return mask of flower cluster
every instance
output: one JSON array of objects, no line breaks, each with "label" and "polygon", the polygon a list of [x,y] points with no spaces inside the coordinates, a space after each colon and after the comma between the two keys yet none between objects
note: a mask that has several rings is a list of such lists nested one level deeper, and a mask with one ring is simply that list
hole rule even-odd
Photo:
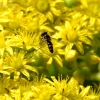
[{"label": "flower cluster", "polygon": [[[70,76],[75,78],[80,84],[84,84],[84,80],[93,80],[100,81],[100,76],[99,78],[100,70],[100,63],[100,35],[100,1],[98,0],[0,0],[0,76],[4,78],[5,76],[9,77],[15,81],[19,80],[20,78],[24,78],[28,80],[33,80],[33,75],[40,75],[44,74],[49,77],[54,75],[57,76],[61,73],[63,77]],[[62,97],[60,94],[69,96],[74,95],[75,99],[77,94],[72,94],[68,95],[65,91],[67,87],[71,93],[69,86],[65,87],[61,90],[54,90],[61,86],[55,82],[53,84],[54,89],[50,91],[51,95],[47,99],[53,97],[53,100],[61,100],[61,97],[65,100],[66,96]],[[38,89],[38,87],[33,87],[37,90],[35,91],[39,93],[41,92],[43,93],[44,97],[46,94],[41,91],[43,88]],[[41,34],[45,32],[49,35],[41,38]],[[59,93],[55,94],[55,91],[60,91]],[[50,52],[50,49],[53,49],[53,52]],[[50,86],[46,88],[50,89]],[[60,84],[65,84],[64,82]],[[38,98],[42,98],[41,96]],[[74,100],[74,98],[71,99]],[[45,87],[47,86],[42,86]],[[18,91],[19,93],[19,88]]]},{"label": "flower cluster", "polygon": [[51,77],[52,81],[44,77],[41,77],[39,80],[37,76],[35,76],[33,81],[29,82],[29,81],[22,78],[17,82],[14,81],[8,78],[0,78],[0,85],[2,88],[0,90],[0,99],[3,100],[22,100],[20,99],[25,100],[99,100],[100,96],[100,88],[98,88],[97,92],[95,91],[93,91],[92,87],[89,86],[85,87],[82,86],[78,84],[78,82],[73,78],[69,79],[67,76],[67,78],[62,80],[61,77],[58,77],[58,81],[55,77]]}]

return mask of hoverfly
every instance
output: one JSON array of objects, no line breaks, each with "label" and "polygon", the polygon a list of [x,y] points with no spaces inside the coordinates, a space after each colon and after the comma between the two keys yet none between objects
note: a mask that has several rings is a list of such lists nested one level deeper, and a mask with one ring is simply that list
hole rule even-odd
[{"label": "hoverfly", "polygon": [[50,52],[53,53],[53,45],[51,41],[51,37],[49,36],[47,32],[42,32],[41,37],[47,44]]}]

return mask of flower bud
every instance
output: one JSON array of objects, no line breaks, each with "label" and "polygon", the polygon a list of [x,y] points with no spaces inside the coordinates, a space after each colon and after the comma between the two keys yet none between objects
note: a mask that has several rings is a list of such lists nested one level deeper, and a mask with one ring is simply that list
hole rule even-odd
[{"label": "flower bud", "polygon": [[39,11],[41,12],[45,12],[49,10],[49,3],[45,0],[40,0],[38,1],[36,6]]},{"label": "flower bud", "polygon": [[89,68],[87,67],[83,67],[82,70],[85,76],[86,77],[84,78],[89,80],[91,77],[91,72]]},{"label": "flower bud", "polygon": [[91,79],[96,81],[100,81],[100,72],[96,73],[95,73],[91,75]]},{"label": "flower bud", "polygon": [[69,52],[65,54],[65,57],[66,61],[70,61],[71,62],[76,60],[78,55],[77,51],[75,50],[70,50]]},{"label": "flower bud", "polygon": [[83,84],[84,83],[85,77],[84,72],[81,70],[77,70],[73,73],[73,77],[80,83],[78,84]]},{"label": "flower bud", "polygon": [[65,5],[68,7],[72,7],[76,4],[76,0],[64,0]]},{"label": "flower bud", "polygon": [[100,57],[95,54],[96,53],[90,53],[90,52],[86,54],[84,59],[87,63],[92,65],[96,64],[100,62]]}]

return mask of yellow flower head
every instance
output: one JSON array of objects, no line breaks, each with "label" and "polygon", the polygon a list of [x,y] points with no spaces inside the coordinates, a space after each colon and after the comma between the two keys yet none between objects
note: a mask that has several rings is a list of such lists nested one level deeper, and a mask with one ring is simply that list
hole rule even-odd
[{"label": "yellow flower head", "polygon": [[60,32],[57,32],[54,37],[59,39],[60,38],[61,38],[63,42],[66,46],[65,50],[66,54],[70,49],[73,49],[71,48],[75,45],[82,55],[83,54],[84,54],[83,46],[82,43],[89,44],[87,45],[92,45],[92,41],[91,43],[90,39],[93,39],[92,35],[86,28],[87,23],[84,21],[88,18],[85,16],[80,16],[80,14],[76,14],[71,21],[65,21],[65,25],[59,26],[54,27]]},{"label": "yellow flower head", "polygon": [[58,80],[54,77],[53,76],[51,77],[53,81],[51,81],[47,79],[45,79],[50,85],[54,87],[54,92],[55,92],[52,98],[56,100],[59,100],[66,99],[64,100],[69,99],[75,100],[79,99],[78,92],[79,94],[79,89],[78,82],[73,78],[72,78],[69,80],[68,76],[67,78],[62,80],[63,79],[59,76],[58,75]]},{"label": "yellow flower head", "polygon": [[31,56],[30,59],[28,57],[30,56],[26,57],[28,56],[25,56],[25,52],[21,51],[19,53],[16,49],[14,52],[11,48],[9,53],[9,51],[6,51],[8,52],[4,55],[3,70],[4,70],[11,74],[12,72],[16,75],[13,76],[17,77],[15,76],[19,77],[21,73],[27,77],[29,80],[30,76],[28,70],[32,71],[36,73],[38,73],[37,69],[32,66],[27,64],[30,60],[31,62]]},{"label": "yellow flower head", "polygon": [[1,89],[0,90],[0,94],[9,94],[10,91],[14,88],[18,86],[17,81],[16,84],[15,84],[14,80],[8,79],[10,78],[4,77],[6,78],[0,78],[0,85]]},{"label": "yellow flower head", "polygon": [[32,5],[34,10],[33,9],[34,14],[38,13],[45,18],[45,17],[51,21],[52,23],[53,21],[53,14],[59,16],[60,14],[60,10],[57,10],[55,6],[58,2],[62,2],[62,0],[58,1],[60,0],[54,0],[56,1],[52,0],[39,0],[35,1],[32,1]]},{"label": "yellow flower head", "polygon": [[[100,8],[99,4],[100,6],[100,1],[96,0],[86,0],[88,1],[85,0],[83,1],[82,2],[84,6],[85,4],[85,10],[84,8],[85,14],[86,14],[90,17],[99,18],[100,16]],[[85,1],[85,2],[84,3],[84,1]],[[92,10],[92,8],[93,8],[93,9]]]}]

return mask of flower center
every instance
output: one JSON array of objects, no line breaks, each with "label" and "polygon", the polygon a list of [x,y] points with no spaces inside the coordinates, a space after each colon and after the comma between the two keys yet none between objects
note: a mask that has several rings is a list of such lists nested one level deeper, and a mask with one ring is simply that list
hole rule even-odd
[{"label": "flower center", "polygon": [[18,58],[14,57],[16,58],[12,58],[14,59],[10,62],[11,66],[18,70],[22,69],[23,68],[22,59]]},{"label": "flower center", "polygon": [[78,35],[76,31],[76,34],[74,30],[72,33],[71,31],[68,35],[68,40],[71,42],[76,42],[78,38]]},{"label": "flower center", "polygon": [[42,12],[43,13],[48,11],[49,9],[49,4],[47,0],[39,0],[37,3],[36,7],[38,11]]}]

